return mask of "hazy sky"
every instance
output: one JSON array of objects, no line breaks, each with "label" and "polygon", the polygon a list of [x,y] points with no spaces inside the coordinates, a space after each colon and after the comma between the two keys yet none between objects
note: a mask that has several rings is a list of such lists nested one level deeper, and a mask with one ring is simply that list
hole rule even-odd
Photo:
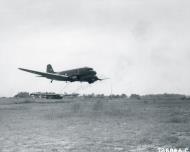
[{"label": "hazy sky", "polygon": [[[54,91],[58,93],[67,92],[91,93],[104,93],[109,94],[112,88],[113,93],[124,93],[128,94],[135,93],[141,94],[158,93],[179,93],[190,94],[190,8],[190,1],[186,0],[16,0],[0,0],[0,64],[1,72],[0,79],[1,83],[0,92],[0,96],[11,96],[15,94],[19,91]],[[52,64],[55,71],[86,66],[93,67],[101,77],[108,77],[112,78],[103,82],[97,82],[93,85],[83,84],[81,89],[79,83],[74,83],[65,87],[65,82],[55,82],[50,85],[50,80],[42,78],[37,78],[35,75],[17,70],[18,67],[27,68],[44,72],[48,63]]]}]

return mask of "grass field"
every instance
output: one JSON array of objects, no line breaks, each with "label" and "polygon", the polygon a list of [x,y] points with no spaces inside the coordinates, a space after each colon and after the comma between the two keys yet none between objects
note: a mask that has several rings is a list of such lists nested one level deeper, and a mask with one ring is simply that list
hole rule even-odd
[{"label": "grass field", "polygon": [[44,100],[22,99],[0,99],[0,151],[3,152],[154,152],[158,152],[157,147],[169,147],[184,148],[190,146],[190,100],[172,100],[168,101],[160,100],[148,100],[112,99],[113,100],[99,98],[95,99],[86,99],[80,98],[59,100]]}]

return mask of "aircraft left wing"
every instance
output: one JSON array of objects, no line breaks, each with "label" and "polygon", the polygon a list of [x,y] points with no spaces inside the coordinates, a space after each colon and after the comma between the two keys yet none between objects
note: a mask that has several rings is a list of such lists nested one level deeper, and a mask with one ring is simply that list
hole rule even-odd
[{"label": "aircraft left wing", "polygon": [[36,71],[22,68],[17,68],[23,71],[35,74],[42,76],[40,77],[45,77],[49,79],[51,79],[54,80],[52,79],[67,81],[69,80],[69,77],[65,75],[61,75],[56,73],[48,73]]}]

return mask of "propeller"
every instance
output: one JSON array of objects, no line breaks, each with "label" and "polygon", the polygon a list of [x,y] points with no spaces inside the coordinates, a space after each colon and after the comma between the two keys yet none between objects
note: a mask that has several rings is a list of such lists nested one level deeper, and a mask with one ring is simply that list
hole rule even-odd
[{"label": "propeller", "polygon": [[99,78],[97,79],[101,81],[106,80],[111,78]]}]

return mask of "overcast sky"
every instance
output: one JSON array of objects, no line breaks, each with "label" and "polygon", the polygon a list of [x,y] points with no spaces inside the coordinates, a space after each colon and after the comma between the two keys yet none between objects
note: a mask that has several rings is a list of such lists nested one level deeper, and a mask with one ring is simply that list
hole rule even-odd
[{"label": "overcast sky", "polygon": [[[190,8],[190,1],[186,0],[68,0],[0,0],[0,79],[1,83],[0,92],[0,96],[11,96],[15,94],[19,91],[53,91],[58,93],[69,92],[90,93],[112,93],[124,93],[128,94],[135,93],[141,94],[160,93],[177,93],[190,94]],[[79,82],[71,84],[66,87],[64,82],[55,82],[50,85],[50,80],[42,78],[37,78],[35,75],[17,70],[18,67],[28,68],[34,70],[45,71],[46,67],[50,62],[55,71],[59,71],[79,67],[88,66],[94,68],[100,77],[109,77],[110,79],[103,82],[97,82],[93,85],[83,84],[81,90]]]}]

